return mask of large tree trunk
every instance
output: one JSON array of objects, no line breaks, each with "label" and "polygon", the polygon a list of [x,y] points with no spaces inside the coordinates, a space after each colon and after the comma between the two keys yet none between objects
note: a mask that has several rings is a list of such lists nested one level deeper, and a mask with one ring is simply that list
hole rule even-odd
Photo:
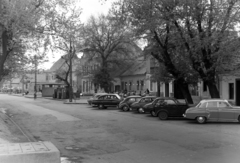
[{"label": "large tree trunk", "polygon": [[157,81],[157,97],[160,97],[161,93],[160,95],[161,89],[160,91],[161,84],[160,86],[160,81]]},{"label": "large tree trunk", "polygon": [[183,95],[186,100],[187,100],[188,104],[193,104],[193,101],[191,95],[189,91],[188,82],[187,84],[183,78],[179,78],[181,79],[176,80],[178,87],[180,88]]},{"label": "large tree trunk", "polygon": [[215,81],[207,81],[206,83],[208,87],[211,98],[220,98],[220,95],[216,85]]},{"label": "large tree trunk", "polygon": [[3,30],[2,34],[1,32],[2,44],[2,54],[0,56],[0,81],[2,80],[4,76],[8,74],[5,74],[4,65],[5,62],[9,53],[10,49],[9,47],[8,49],[9,36],[9,32],[7,30]]}]

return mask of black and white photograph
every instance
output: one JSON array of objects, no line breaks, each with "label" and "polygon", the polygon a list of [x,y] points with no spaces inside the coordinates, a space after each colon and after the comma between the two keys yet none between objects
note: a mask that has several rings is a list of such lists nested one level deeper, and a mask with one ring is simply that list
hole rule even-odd
[{"label": "black and white photograph", "polygon": [[0,0],[0,163],[240,163],[240,0]]}]

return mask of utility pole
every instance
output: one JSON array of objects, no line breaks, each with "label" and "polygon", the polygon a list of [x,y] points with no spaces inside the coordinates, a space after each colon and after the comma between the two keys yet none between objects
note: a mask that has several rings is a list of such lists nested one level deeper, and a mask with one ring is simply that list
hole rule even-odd
[{"label": "utility pole", "polygon": [[37,57],[35,54],[34,58],[35,64],[35,79],[34,92],[34,99],[38,98],[37,97]]}]

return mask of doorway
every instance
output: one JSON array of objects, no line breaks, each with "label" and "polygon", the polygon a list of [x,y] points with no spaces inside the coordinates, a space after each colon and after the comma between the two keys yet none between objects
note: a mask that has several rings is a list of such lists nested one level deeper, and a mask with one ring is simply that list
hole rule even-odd
[{"label": "doorway", "polygon": [[165,81],[165,97],[169,97],[169,83],[166,83]]},{"label": "doorway", "polygon": [[236,106],[240,106],[240,79],[236,79],[236,97],[235,102]]}]

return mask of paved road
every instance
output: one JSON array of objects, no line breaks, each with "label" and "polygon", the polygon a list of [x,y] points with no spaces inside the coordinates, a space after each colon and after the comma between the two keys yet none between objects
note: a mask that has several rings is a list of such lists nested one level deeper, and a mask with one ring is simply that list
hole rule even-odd
[{"label": "paved road", "polygon": [[[240,124],[236,123],[208,123],[201,126],[193,121],[185,120],[180,118],[176,119],[170,119],[166,121],[161,121],[146,114],[140,114],[129,112],[121,112],[113,108],[102,110],[97,109],[84,104],[76,105],[63,104],[63,102],[43,99],[39,99],[35,100],[21,97],[15,97],[7,95],[0,95],[0,106],[7,109],[8,114],[12,115],[12,117],[22,128],[33,141],[50,141],[55,144],[60,151],[63,158],[66,158],[73,163],[159,163],[157,162],[168,163],[234,163],[239,162],[240,157],[239,153],[240,149]],[[18,141],[26,141],[20,133],[14,132],[15,136],[19,137]]]}]

